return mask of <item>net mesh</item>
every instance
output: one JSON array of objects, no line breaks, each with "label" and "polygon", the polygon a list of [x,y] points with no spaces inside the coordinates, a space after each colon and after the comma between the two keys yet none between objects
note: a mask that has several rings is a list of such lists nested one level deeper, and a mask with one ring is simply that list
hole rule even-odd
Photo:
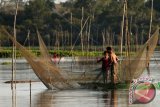
[{"label": "net mesh", "polygon": [[140,76],[147,67],[150,59],[152,57],[154,50],[156,47],[158,40],[159,32],[159,28],[157,28],[157,30],[155,32],[147,42],[142,46],[140,48],[137,53],[136,52],[134,56],[132,56],[128,57],[122,61],[122,62],[119,66],[119,70],[118,70],[119,72],[118,73],[119,81],[132,81],[130,80],[135,79],[139,77],[140,77]]},{"label": "net mesh", "polygon": [[[80,88],[80,85],[76,82],[84,82],[88,81],[93,82],[93,81],[97,75],[97,72],[89,72],[79,73],[78,75],[74,76],[74,73],[68,72],[63,71],[55,65],[54,64],[51,59],[46,46],[43,41],[38,30],[37,32],[39,43],[41,55],[40,57],[35,56],[32,52],[28,50],[19,43],[5,30],[3,30],[4,33],[8,35],[10,39],[14,42],[17,48],[18,49],[19,49],[22,55],[23,55],[30,65],[35,73],[38,77],[44,84],[48,89],[52,89],[56,88],[59,89],[63,89]],[[119,64],[117,68],[118,78],[119,81],[130,81],[135,78],[138,78],[143,72],[145,68],[146,68],[151,57],[157,44],[159,32],[159,27],[154,34],[151,37],[138,51],[134,56],[131,56],[124,59],[121,64]]]},{"label": "net mesh", "polygon": [[[4,31],[14,43],[16,46],[20,51],[22,55],[23,55],[30,65],[35,73],[38,77],[44,84],[48,89],[56,89],[54,88],[61,89],[66,89],[79,88],[80,85],[77,83],[72,81],[68,81],[70,80],[65,76],[67,75],[62,74],[60,69],[58,68],[54,65],[53,65],[51,61],[48,57],[49,54],[48,54],[46,50],[45,45],[43,45],[39,46],[41,47],[41,51],[43,51],[42,56],[44,57],[39,58],[36,56],[31,52],[24,47],[13,38],[8,32],[4,30]],[[40,37],[39,40],[42,40]],[[41,43],[43,44],[43,42]]]},{"label": "net mesh", "polygon": [[[46,69],[51,66],[55,67],[54,68],[54,72],[55,70],[57,74],[58,72],[58,75],[62,76],[66,81],[66,83],[71,85],[73,88],[74,86],[74,88],[79,86],[77,82],[71,80],[73,79],[69,76],[68,76],[67,72],[63,71],[56,66],[54,65],[53,61],[52,61],[46,46],[39,32],[38,33],[38,29],[37,32],[39,44],[41,54],[40,59],[42,59],[45,64]],[[50,78],[53,78],[51,74],[50,73],[52,72],[48,71],[48,76],[49,74]],[[53,69],[52,67],[51,69]]]}]

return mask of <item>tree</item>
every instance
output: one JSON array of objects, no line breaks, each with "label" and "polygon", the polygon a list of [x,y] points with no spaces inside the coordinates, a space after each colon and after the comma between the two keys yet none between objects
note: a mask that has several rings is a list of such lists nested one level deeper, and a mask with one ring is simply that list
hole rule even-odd
[{"label": "tree", "polygon": [[26,19],[27,17],[26,21],[28,20],[29,23],[30,21],[31,26],[37,27],[38,28],[43,29],[44,26],[47,26],[46,20],[49,18],[52,13],[54,8],[54,2],[52,2],[48,0],[33,0],[35,1],[30,1],[28,6],[27,4],[25,7]]}]

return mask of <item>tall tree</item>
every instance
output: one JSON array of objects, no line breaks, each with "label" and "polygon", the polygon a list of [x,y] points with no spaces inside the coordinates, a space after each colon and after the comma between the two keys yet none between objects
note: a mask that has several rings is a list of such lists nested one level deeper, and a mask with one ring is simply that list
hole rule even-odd
[{"label": "tall tree", "polygon": [[30,0],[29,5],[26,5],[25,10],[26,16],[27,14],[26,18],[27,17],[29,21],[30,19],[30,25],[31,23],[34,27],[35,26],[39,28],[43,28],[46,24],[45,21],[46,21],[53,11],[54,6],[54,2],[52,2],[48,0],[33,0],[35,1],[31,1]]}]

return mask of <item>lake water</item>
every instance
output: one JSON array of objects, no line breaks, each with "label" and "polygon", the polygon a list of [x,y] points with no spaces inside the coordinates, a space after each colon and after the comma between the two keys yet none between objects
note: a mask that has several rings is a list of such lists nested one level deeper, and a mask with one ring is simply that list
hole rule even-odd
[{"label": "lake water", "polygon": [[[160,92],[157,88],[156,91],[156,95],[154,99],[149,103],[145,104],[130,104],[128,103],[129,99],[129,93],[128,89],[124,89],[108,90],[104,91],[98,90],[85,89],[67,90],[48,90],[39,79],[38,79],[24,59],[19,59],[17,60],[17,64],[16,79],[19,80],[28,80],[37,81],[31,83],[31,92],[30,89],[30,84],[28,83],[20,83],[16,84],[16,89],[12,90],[11,89],[11,84],[7,84],[3,82],[11,80],[11,66],[10,64],[6,65],[2,65],[2,62],[7,62],[12,60],[8,59],[4,58],[6,59],[0,59],[0,107],[145,107],[159,107],[160,103]],[[160,81],[160,62],[159,58],[160,54],[159,52],[155,52],[154,56],[152,59],[150,63],[151,77],[157,81]],[[73,70],[78,72],[79,71],[86,70],[86,66],[87,66],[88,70],[94,69],[99,67],[99,65],[95,66],[95,65],[94,61],[93,63],[89,65],[79,65],[76,69],[72,67],[71,63],[64,64],[63,62],[58,64],[65,70]],[[144,76],[148,75],[146,71],[144,71],[143,76]]]}]

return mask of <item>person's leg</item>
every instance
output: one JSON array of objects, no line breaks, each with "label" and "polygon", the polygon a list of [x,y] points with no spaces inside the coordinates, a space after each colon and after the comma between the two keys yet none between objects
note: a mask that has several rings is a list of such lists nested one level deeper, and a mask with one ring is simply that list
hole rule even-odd
[{"label": "person's leg", "polygon": [[115,79],[115,83],[118,83],[119,81],[118,70],[118,66],[119,66],[117,62],[115,65],[114,63],[114,67]]},{"label": "person's leg", "polygon": [[101,71],[96,77],[94,81],[96,82],[102,74],[103,71]]},{"label": "person's leg", "polygon": [[103,83],[106,84],[106,71],[102,71],[103,73]]},{"label": "person's leg", "polygon": [[106,85],[108,81],[108,70],[106,70]]},{"label": "person's leg", "polygon": [[111,83],[114,84],[114,65],[111,65]]}]

